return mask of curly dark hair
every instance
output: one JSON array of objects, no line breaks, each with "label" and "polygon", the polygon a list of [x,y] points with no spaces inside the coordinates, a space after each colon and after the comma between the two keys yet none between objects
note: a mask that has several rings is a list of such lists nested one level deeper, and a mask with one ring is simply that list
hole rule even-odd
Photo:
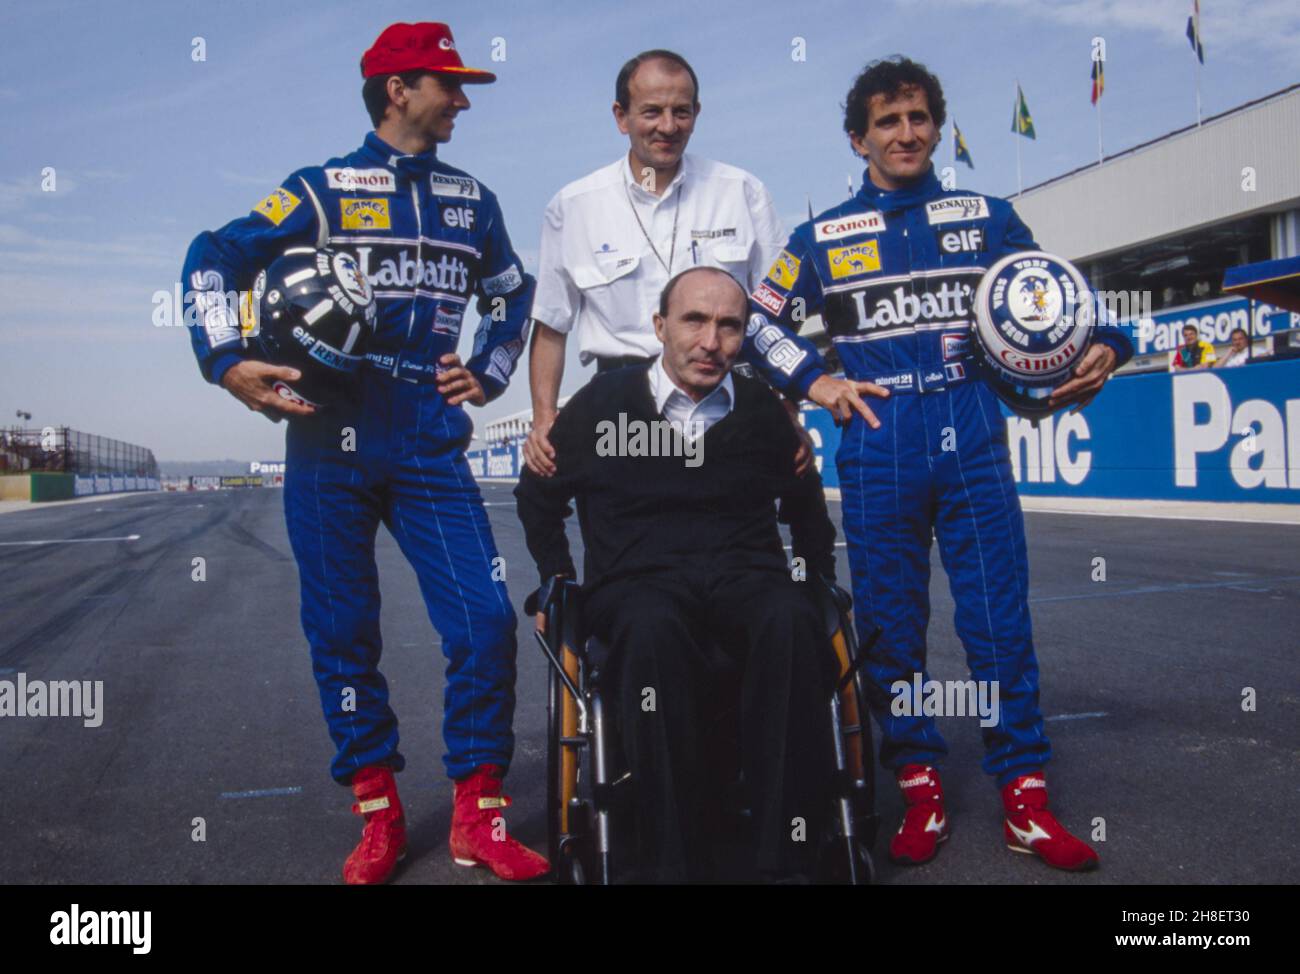
[{"label": "curly dark hair", "polygon": [[924,92],[936,129],[942,131],[946,116],[946,105],[940,81],[923,65],[900,54],[871,62],[856,78],[847,96],[844,108],[844,131],[849,135],[864,135],[868,127],[869,105],[872,95],[881,94],[887,101],[899,96],[903,89],[915,86]]}]

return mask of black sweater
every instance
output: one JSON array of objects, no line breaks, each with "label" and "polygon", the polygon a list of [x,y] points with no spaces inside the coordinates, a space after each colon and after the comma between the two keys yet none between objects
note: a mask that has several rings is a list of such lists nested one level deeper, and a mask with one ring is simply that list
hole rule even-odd
[{"label": "black sweater", "polygon": [[794,457],[799,443],[786,412],[768,388],[757,381],[734,375],[735,399],[731,412],[688,448],[674,430],[669,439],[658,435],[661,452],[667,444],[676,455],[646,456],[608,455],[619,430],[663,430],[665,421],[656,411],[648,380],[649,366],[642,365],[597,375],[565,404],[550,432],[557,472],[553,478],[540,478],[525,469],[514,492],[528,547],[544,580],[562,572],[576,577],[564,526],[575,497],[586,552],[584,583],[589,590],[612,579],[650,572],[679,571],[686,565],[708,572],[767,570],[789,572],[777,525],[776,500],[781,499],[780,521],[790,524],[795,555],[805,558],[808,572],[833,577],[835,529],[828,516],[820,478],[814,469],[802,478],[794,477]]}]

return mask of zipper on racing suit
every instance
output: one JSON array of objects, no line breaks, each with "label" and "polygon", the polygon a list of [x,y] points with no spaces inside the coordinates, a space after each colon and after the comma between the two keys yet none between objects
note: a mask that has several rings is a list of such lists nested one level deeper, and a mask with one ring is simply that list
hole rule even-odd
[{"label": "zipper on racing suit", "polygon": [[[422,270],[423,266],[422,257],[422,227],[420,203],[418,195],[418,182],[414,179],[410,179],[410,187],[417,229],[416,268]],[[408,331],[406,345],[395,359],[392,376],[397,379],[401,362],[410,346],[413,332],[418,296],[418,274],[417,283],[413,288],[408,323]]]}]

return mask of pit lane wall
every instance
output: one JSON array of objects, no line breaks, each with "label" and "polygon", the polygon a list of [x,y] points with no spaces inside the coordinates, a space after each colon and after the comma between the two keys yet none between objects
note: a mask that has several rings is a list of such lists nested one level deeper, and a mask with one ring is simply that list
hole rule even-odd
[{"label": "pit lane wall", "polygon": [[[1178,374],[1156,373],[1114,377],[1088,407],[1077,414],[1059,413],[1037,424],[1008,414],[1007,425],[1015,479],[1023,496],[1285,503],[1300,503],[1300,360],[1260,361],[1240,368]],[[816,446],[817,462],[827,488],[840,486],[834,460],[840,438],[830,414],[818,407],[805,407],[800,416]],[[522,441],[469,452],[469,464],[477,479],[516,479],[522,466]]]}]

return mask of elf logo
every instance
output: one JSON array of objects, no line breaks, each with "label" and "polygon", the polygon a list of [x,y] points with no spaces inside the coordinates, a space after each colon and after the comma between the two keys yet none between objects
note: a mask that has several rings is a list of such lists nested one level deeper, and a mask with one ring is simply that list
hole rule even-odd
[{"label": "elf logo", "polygon": [[984,231],[979,227],[939,233],[939,247],[946,254],[983,252],[984,248]]},{"label": "elf logo", "polygon": [[442,221],[445,227],[472,230],[475,224],[475,213],[472,208],[459,206],[442,206],[441,211]]}]

